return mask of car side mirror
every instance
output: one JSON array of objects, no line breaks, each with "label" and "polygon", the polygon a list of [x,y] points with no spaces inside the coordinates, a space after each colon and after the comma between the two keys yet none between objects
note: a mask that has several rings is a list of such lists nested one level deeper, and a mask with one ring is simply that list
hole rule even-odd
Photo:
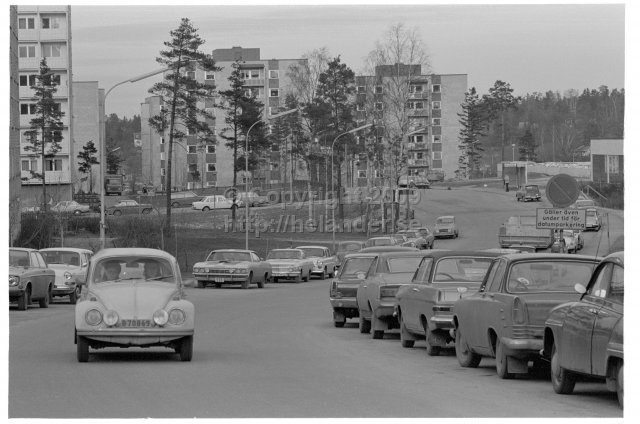
[{"label": "car side mirror", "polygon": [[85,262],[81,264],[81,268],[82,266],[83,268],[88,266],[88,264],[89,263]]},{"label": "car side mirror", "polygon": [[583,294],[586,292],[586,288],[584,285],[577,283],[576,285],[575,283],[574,290],[577,292],[581,294]]}]

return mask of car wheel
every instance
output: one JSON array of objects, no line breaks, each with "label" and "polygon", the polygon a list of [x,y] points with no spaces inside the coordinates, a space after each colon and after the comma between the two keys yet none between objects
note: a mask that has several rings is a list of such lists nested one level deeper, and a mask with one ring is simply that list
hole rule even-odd
[{"label": "car wheel", "polygon": [[80,288],[78,287],[69,295],[70,303],[71,304],[76,304],[79,296],[80,294]]},{"label": "car wheel", "polygon": [[334,311],[333,314],[334,326],[338,328],[343,328],[346,322],[346,318],[342,313],[338,313]]},{"label": "car wheel", "polygon": [[18,299],[18,310],[19,310],[23,311],[28,309],[27,308],[31,303],[31,287],[29,284],[25,290],[25,291],[22,296]]},{"label": "car wheel", "polygon": [[193,336],[186,336],[181,340],[179,348],[179,352],[180,360],[184,362],[191,361],[193,354]]},{"label": "car wheel", "polygon": [[384,331],[382,330],[374,330],[372,333],[372,338],[375,339],[383,339],[384,335]]},{"label": "car wheel", "polygon": [[499,338],[496,341],[496,370],[499,378],[504,379],[510,379],[514,377],[514,374],[509,372],[508,367],[508,357],[505,350],[503,343],[502,344]]},{"label": "car wheel", "polygon": [[303,279],[304,282],[308,282],[310,278],[311,272],[310,270],[309,270],[306,275]]},{"label": "car wheel", "polygon": [[321,279],[324,280],[328,278],[328,275],[327,268],[325,267],[321,276]]},{"label": "car wheel", "polygon": [[479,355],[471,351],[471,350],[468,346],[467,342],[459,328],[456,331],[455,346],[456,356],[460,365],[463,367],[476,368],[480,364],[482,357]]},{"label": "car wheel", "polygon": [[435,346],[433,343],[433,334],[431,330],[426,326],[425,327],[425,336],[426,348],[426,352],[428,356],[438,356],[440,355],[441,347],[439,346]]},{"label": "car wheel", "polygon": [[39,300],[39,304],[40,308],[48,308],[51,298],[52,294],[52,290],[50,285],[47,290],[47,294],[42,298]]},{"label": "car wheel", "polygon": [[251,273],[250,273],[246,280],[242,282],[242,289],[248,289],[252,282],[252,278],[253,274]]},{"label": "car wheel", "polygon": [[170,207],[177,208],[181,205],[177,202],[174,202],[170,205],[172,206]]},{"label": "car wheel", "polygon": [[559,354],[554,343],[552,350],[551,363],[551,378],[554,391],[559,394],[571,394],[575,386],[575,375],[569,371],[561,367],[559,361]]},{"label": "car wheel", "polygon": [[214,287],[218,289],[222,288],[222,284],[220,283],[216,283]]},{"label": "car wheel", "polygon": [[260,288],[264,288],[264,286],[266,283],[268,279],[267,273],[266,275],[265,273],[264,278],[262,281],[257,281],[257,287]]},{"label": "car wheel", "polygon": [[402,317],[402,314],[399,314],[400,330],[400,334],[401,346],[404,348],[410,348],[414,347],[415,341],[410,334],[407,329]]},{"label": "car wheel", "polygon": [[148,209],[143,209],[142,212],[142,214],[148,214],[152,211],[151,210],[147,208]]},{"label": "car wheel", "polygon": [[122,212],[119,210],[115,210],[113,213],[114,216],[118,216],[122,215]]},{"label": "car wheel", "polygon": [[359,329],[360,333],[365,334],[366,334],[370,333],[371,327],[371,321],[367,320],[361,315],[360,314],[359,323]]},{"label": "car wheel", "polygon": [[277,277],[272,277],[272,282],[274,283],[278,283],[278,281],[279,281]]},{"label": "car wheel", "polygon": [[88,341],[85,337],[81,336],[77,336],[76,340],[77,350],[77,358],[78,362],[88,362],[89,358],[89,345]]},{"label": "car wheel", "polygon": [[625,407],[624,406],[623,404],[624,402],[624,393],[623,378],[624,374],[623,369],[623,364],[620,364],[619,368],[618,369],[616,381],[616,385],[618,401],[621,408]]},{"label": "car wheel", "polygon": [[207,206],[204,206],[202,209],[203,212],[207,212],[211,209]]}]

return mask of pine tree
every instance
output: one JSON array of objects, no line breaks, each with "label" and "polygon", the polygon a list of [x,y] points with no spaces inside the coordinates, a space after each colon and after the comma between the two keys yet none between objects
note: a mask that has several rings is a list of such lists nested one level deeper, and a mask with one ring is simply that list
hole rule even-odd
[{"label": "pine tree", "polygon": [[30,88],[34,90],[35,116],[30,122],[30,129],[24,133],[28,142],[24,151],[31,152],[33,157],[40,157],[42,169],[42,173],[31,171],[32,177],[42,179],[42,198],[43,206],[42,210],[46,212],[48,205],[45,180],[46,166],[46,159],[54,157],[61,149],[63,123],[61,119],[64,115],[59,104],[53,98],[59,84],[59,80],[48,66],[44,57],[40,64],[39,73],[36,77],[35,84]]},{"label": "pine tree", "polygon": [[[216,119],[212,111],[206,105],[212,101],[215,90],[215,85],[198,82],[195,75],[197,69],[212,72],[222,69],[215,66],[215,61],[209,56],[198,49],[206,42],[199,37],[198,31],[187,18],[183,18],[178,28],[169,32],[172,40],[164,42],[166,50],[160,51],[160,56],[156,58],[157,62],[167,67],[163,80],[153,85],[149,92],[161,96],[166,106],[159,114],[148,119],[150,125],[156,132],[164,134],[168,129],[168,144],[165,174],[165,190],[170,193],[172,186],[172,157],[174,140],[183,138],[189,133],[198,134],[200,138],[213,139],[215,134],[206,121]],[[171,226],[171,195],[166,195],[166,212],[165,229],[169,230]]]},{"label": "pine tree", "polygon": [[483,150],[480,138],[484,136],[485,120],[483,105],[474,86],[470,90],[465,93],[465,100],[462,104],[462,113],[458,114],[461,127],[459,138],[460,143],[459,148],[461,152],[459,159],[459,170],[458,175],[463,178],[468,178],[474,173],[478,171],[480,157]]},{"label": "pine tree", "polygon": [[84,174],[89,173],[89,193],[93,193],[92,165],[100,164],[96,157],[97,149],[94,144],[93,140],[89,140],[83,147],[81,152],[78,153],[77,158],[81,160],[77,163],[79,164],[78,171]]},{"label": "pine tree", "polygon": [[524,135],[519,139],[519,160],[534,161],[538,160],[537,159],[536,147],[537,148],[536,142],[530,128],[527,128]]}]

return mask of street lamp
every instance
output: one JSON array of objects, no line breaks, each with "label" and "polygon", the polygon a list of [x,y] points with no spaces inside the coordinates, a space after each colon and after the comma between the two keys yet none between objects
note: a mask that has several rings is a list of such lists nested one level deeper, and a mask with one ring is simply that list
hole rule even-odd
[{"label": "street lamp", "polygon": [[167,68],[163,68],[134,77],[120,82],[112,86],[101,99],[101,109],[103,116],[101,127],[101,136],[100,159],[101,166],[100,169],[100,182],[101,186],[100,207],[100,213],[101,217],[100,222],[100,241],[101,249],[105,248],[105,177],[106,140],[106,120],[103,115],[106,115],[106,99],[112,90],[121,85],[127,83],[133,83],[167,71]]},{"label": "street lamp", "polygon": [[[245,141],[245,250],[248,250],[249,242],[249,194],[248,161],[248,147],[249,135],[252,128],[256,125],[262,122],[262,120],[258,120],[251,125],[247,131]],[[279,118],[283,116],[298,112],[298,108],[294,108],[275,115],[267,116],[267,120],[272,119]]]},{"label": "street lamp", "polygon": [[[333,140],[331,148],[331,162],[332,168],[331,177],[332,185],[331,183],[332,190],[331,192],[335,199],[334,178],[334,162],[333,158],[334,146],[338,139],[344,135],[356,132],[373,126],[373,124],[367,124],[362,126],[361,126],[345,132],[340,134]],[[332,248],[334,252],[336,245],[335,238],[335,205],[332,205]]]}]

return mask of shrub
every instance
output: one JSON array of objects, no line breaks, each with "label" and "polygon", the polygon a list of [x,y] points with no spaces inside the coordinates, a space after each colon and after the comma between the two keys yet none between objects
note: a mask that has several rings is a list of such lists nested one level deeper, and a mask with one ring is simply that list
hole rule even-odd
[{"label": "shrub", "polygon": [[160,249],[164,242],[164,234],[161,232],[164,224],[164,217],[156,215],[134,215],[130,216],[107,217],[106,226],[106,230],[109,237],[116,238],[118,247],[138,247],[155,248]]},{"label": "shrub", "polygon": [[21,228],[19,236],[15,241],[14,246],[38,249],[46,248],[51,246],[56,232],[58,231],[58,221],[54,215],[50,213],[34,212],[22,213],[21,220]]}]

